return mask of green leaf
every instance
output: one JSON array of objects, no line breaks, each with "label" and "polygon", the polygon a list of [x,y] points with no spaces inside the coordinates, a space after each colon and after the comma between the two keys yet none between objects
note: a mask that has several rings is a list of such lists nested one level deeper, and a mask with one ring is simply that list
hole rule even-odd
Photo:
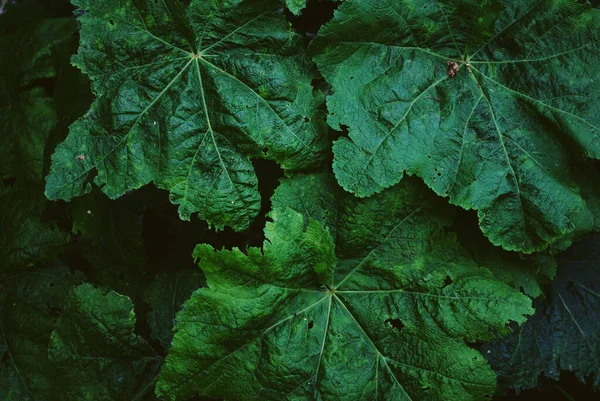
[{"label": "green leaf", "polygon": [[88,284],[83,284],[74,289],[69,299],[63,315],[52,334],[49,349],[50,358],[65,380],[61,395],[61,400],[79,400],[83,399],[106,400],[140,400],[152,393],[152,387],[160,366],[160,359],[148,344],[134,333],[135,317],[131,300],[112,291],[104,292]]},{"label": "green leaf", "polygon": [[282,179],[272,198],[272,205],[273,209],[281,209],[290,208],[303,214],[307,217],[318,221],[327,227],[334,238],[336,233],[337,215],[337,202],[344,194],[339,189],[332,174],[323,170],[322,172],[307,174],[298,174],[294,175],[293,179]]},{"label": "green leaf", "polygon": [[[0,70],[2,74],[0,78],[0,93],[27,85],[36,79],[53,77],[56,72],[50,58],[51,47],[69,38],[75,32],[77,28],[74,18],[51,18],[49,13],[44,6],[36,1],[22,0],[10,8],[10,14],[0,16]],[[0,98],[0,106],[7,99]]]},{"label": "green leaf", "polygon": [[518,390],[536,387],[540,374],[558,380],[562,370],[572,371],[580,380],[593,383],[595,387],[600,387],[600,253],[599,249],[600,237],[594,236],[578,242],[560,257],[558,274],[546,299],[539,299],[536,303],[536,313],[525,325],[503,340],[485,344],[483,351],[498,376],[499,387],[503,389],[514,388]]},{"label": "green leaf", "polygon": [[4,401],[23,401],[46,400],[53,394],[57,394],[61,385],[55,365],[48,357],[48,346],[51,334],[73,288],[82,278],[81,274],[70,272],[66,267],[59,266],[49,268],[39,269],[10,274],[0,274],[0,399]]},{"label": "green leaf", "polygon": [[599,164],[596,168],[590,159],[587,162],[574,166],[573,170],[578,183],[581,188],[582,197],[585,203],[585,207],[573,217],[571,219],[575,227],[573,231],[561,239],[552,244],[551,250],[555,253],[566,250],[567,248],[586,234],[593,232],[600,233],[600,188],[597,183],[597,178],[600,173]]},{"label": "green leaf", "polygon": [[188,220],[193,212],[219,228],[228,225],[239,231],[247,228],[261,208],[255,172],[249,158],[264,157],[275,160],[286,169],[304,168],[318,163],[322,158],[327,143],[319,108],[323,95],[313,93],[311,82],[313,74],[308,58],[303,54],[301,38],[289,30],[289,25],[278,12],[280,0],[226,1],[193,0],[187,8],[178,1],[102,1],[75,0],[84,13],[80,18],[82,26],[80,51],[73,61],[93,80],[93,89],[97,97],[88,114],[73,124],[68,137],[56,150],[46,188],[46,195],[51,199],[69,199],[91,191],[91,178],[109,197],[114,198],[150,182],[170,191],[172,202],[179,205],[180,218]]},{"label": "green leaf", "polygon": [[157,276],[147,288],[145,292],[145,298],[152,310],[147,314],[147,318],[152,334],[152,338],[160,342],[164,349],[170,348],[173,335],[173,330],[176,314],[187,299],[189,299],[192,293],[199,288],[205,286],[206,281],[201,271],[197,270],[183,270],[181,271],[169,271]]},{"label": "green leaf", "polygon": [[40,78],[54,77],[57,72],[52,59],[54,49],[73,35],[77,27],[74,18],[55,18],[42,4],[32,0],[23,0],[16,3],[6,4],[6,15],[0,15],[0,214],[0,272],[16,269],[23,269],[55,257],[69,240],[69,235],[59,231],[54,222],[44,216],[46,205],[44,201],[42,185],[45,172],[46,154],[50,137],[59,120],[53,100],[43,88],[37,85]]},{"label": "green leaf", "polygon": [[533,298],[541,297],[545,285],[552,281],[556,274],[556,262],[554,256],[548,252],[543,252],[526,255],[514,252],[506,252],[499,247],[493,246],[481,232],[477,223],[476,215],[464,211],[457,214],[452,230],[457,233],[460,242],[478,264],[489,268],[495,277],[503,281],[518,290]]},{"label": "green leaf", "polygon": [[494,276],[518,290],[533,298],[539,297],[543,292],[544,285],[552,281],[556,273],[556,263],[553,257],[546,253],[538,253],[531,255],[524,255],[506,252],[494,247],[482,238],[477,242],[468,239],[462,243],[470,251],[474,258],[480,265],[485,266],[490,269]]},{"label": "green leaf", "polygon": [[[482,356],[464,343],[490,338],[495,330],[505,334],[508,321],[524,322],[524,314],[532,313],[529,299],[493,277],[487,269],[478,267],[458,245],[454,236],[443,233],[452,218],[452,211],[415,180],[409,180],[370,199],[347,198],[337,204],[336,240],[319,222],[289,209],[273,211],[265,230],[266,239],[262,249],[250,248],[244,253],[237,249],[216,251],[207,245],[199,245],[194,252],[210,286],[196,291],[177,316],[176,334],[156,388],[157,395],[173,400],[185,399],[194,394],[222,397],[228,400],[423,400],[481,400],[495,390],[495,377]],[[307,178],[301,178],[296,186],[292,181],[285,184],[292,192],[305,187],[306,200],[324,195],[303,186]],[[274,198],[290,196],[282,190]],[[325,188],[328,184],[322,183],[311,188]]]},{"label": "green leaf", "polygon": [[574,0],[540,0],[444,1],[412,0],[393,2],[386,0],[348,0],[339,7],[332,21],[323,27],[311,45],[315,62],[335,93],[328,98],[329,123],[334,129],[349,126],[349,136],[334,143],[334,171],[341,186],[361,197],[370,196],[397,183],[405,173],[421,177],[438,195],[448,196],[451,202],[464,208],[477,210],[481,228],[491,242],[506,249],[528,253],[543,249],[575,228],[570,219],[584,205],[570,170],[571,153],[600,159],[600,115],[597,111],[600,89],[596,66],[600,60],[600,13]]},{"label": "green leaf", "polygon": [[14,177],[18,179],[32,183],[43,182],[44,172],[44,159],[46,142],[51,132],[54,128],[58,120],[52,99],[47,96],[42,88],[38,87],[17,95],[7,107],[0,107],[0,178]]},{"label": "green leaf", "polygon": [[306,7],[307,0],[285,0],[287,8],[295,15],[297,16],[301,14],[303,9]]},{"label": "green leaf", "polygon": [[74,18],[50,18],[42,5],[35,1],[25,0],[10,6],[10,16],[0,14],[0,179],[17,178],[31,182],[41,181],[44,175],[44,147],[50,133],[57,123],[58,118],[52,100],[41,87],[27,88],[32,85],[36,79],[54,77],[56,72],[51,56],[54,47],[70,38],[77,31]]},{"label": "green leaf", "polygon": [[69,240],[69,234],[60,231],[52,221],[42,220],[45,203],[40,187],[34,188],[17,186],[13,187],[6,187],[0,183],[0,273],[15,269],[21,269],[30,267],[40,262],[51,260],[61,252]]}]

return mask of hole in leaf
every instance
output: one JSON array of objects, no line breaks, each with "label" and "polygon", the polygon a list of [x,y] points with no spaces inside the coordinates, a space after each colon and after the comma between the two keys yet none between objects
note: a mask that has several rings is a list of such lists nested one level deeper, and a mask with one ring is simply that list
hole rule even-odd
[{"label": "hole in leaf", "polygon": [[109,22],[111,26],[114,26],[115,24],[115,22],[111,19]]},{"label": "hole in leaf", "polygon": [[453,280],[448,276],[446,276],[446,277],[443,284],[442,288],[445,288],[453,283]]},{"label": "hole in leaf", "polygon": [[302,36],[303,36],[306,42],[312,40],[316,35],[321,26],[329,21],[333,17],[334,11],[339,6],[339,2],[327,0],[326,1],[320,0],[318,1],[308,1],[306,7],[302,10],[301,15],[297,16],[293,15],[288,9],[283,9],[287,18],[291,23],[294,30]]},{"label": "hole in leaf", "polygon": [[314,326],[314,322],[312,321],[311,320],[308,324],[308,328],[309,330],[313,328]]},{"label": "hole in leaf", "polygon": [[306,122],[310,122],[312,120],[308,117],[304,117],[304,121]]},{"label": "hole in leaf", "polygon": [[385,320],[386,325],[387,324],[392,328],[397,329],[395,330],[401,331],[405,326],[400,319],[389,319]]}]

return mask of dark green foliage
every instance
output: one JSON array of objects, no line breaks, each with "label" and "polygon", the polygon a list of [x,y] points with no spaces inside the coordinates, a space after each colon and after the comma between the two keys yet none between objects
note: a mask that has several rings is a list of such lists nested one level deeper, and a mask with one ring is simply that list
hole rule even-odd
[{"label": "dark green foliage", "polygon": [[559,259],[558,274],[546,296],[536,302],[536,314],[522,327],[516,328],[514,333],[503,340],[484,346],[484,353],[497,373],[502,390],[512,387],[518,390],[536,387],[540,374],[557,380],[562,370],[573,371],[580,380],[590,380],[596,387],[600,386],[600,300],[600,237],[594,236],[583,240],[575,245]]},{"label": "dark green foliage", "polygon": [[443,228],[451,222],[452,210],[415,180],[406,180],[399,186],[364,201],[347,195],[336,202],[327,200],[332,190],[327,173],[287,181],[276,193],[274,203],[279,205],[302,188],[304,197],[290,206],[328,202],[332,213],[314,216],[335,230],[335,240],[326,226],[310,217],[315,211],[310,208],[298,208],[304,215],[289,209],[276,209],[270,214],[274,221],[266,225],[263,249],[249,248],[246,255],[237,249],[217,252],[210,246],[199,245],[194,254],[207,277],[208,287],[195,292],[177,317],[176,334],[157,386],[157,394],[173,400],[185,399],[194,394],[221,396],[230,400],[320,399],[324,400],[389,399],[481,400],[495,388],[495,378],[481,356],[463,343],[489,338],[491,329],[502,333],[509,321],[522,322],[531,311],[529,299],[493,277],[487,269],[477,266],[458,245],[455,236],[443,233]]},{"label": "dark green foliage", "polygon": [[600,79],[600,13],[584,0],[121,0],[0,0],[0,401],[164,401],[168,400],[287,401],[454,401],[527,398],[541,387],[540,399],[597,399],[600,383],[600,163]]},{"label": "dark green foliage", "polygon": [[73,62],[91,79],[97,98],[88,113],[71,126],[69,136],[57,149],[53,157],[52,170],[47,179],[46,194],[51,199],[69,199],[90,192],[92,179],[109,197],[114,198],[150,182],[169,190],[172,202],[178,205],[181,218],[187,220],[195,213],[220,229],[227,225],[239,230],[247,229],[261,208],[257,178],[249,158],[263,157],[275,160],[286,169],[307,168],[319,162],[326,146],[322,116],[318,109],[324,98],[310,86],[312,73],[308,59],[304,56],[300,37],[292,33],[278,12],[279,0],[269,0],[217,2],[195,1],[186,9],[177,1],[82,1],[73,1],[82,11],[82,44]]},{"label": "dark green foliage", "polygon": [[370,196],[400,181],[404,173],[421,177],[437,194],[464,208],[477,210],[481,228],[492,243],[506,249],[529,253],[540,250],[576,229],[572,219],[585,205],[570,166],[580,155],[600,159],[600,116],[597,112],[600,90],[596,67],[600,59],[600,14],[582,2],[563,0],[498,0],[477,2],[469,0],[413,0],[393,2],[386,0],[348,0],[341,5],[332,21],[325,25],[311,46],[315,61],[334,92],[328,99],[329,123],[334,129],[349,126],[349,136],[334,143],[334,171],[341,186],[360,197]]}]

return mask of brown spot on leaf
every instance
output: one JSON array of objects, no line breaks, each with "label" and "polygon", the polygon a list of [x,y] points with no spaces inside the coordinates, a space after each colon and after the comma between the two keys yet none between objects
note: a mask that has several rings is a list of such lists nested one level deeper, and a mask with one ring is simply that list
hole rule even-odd
[{"label": "brown spot on leaf", "polygon": [[449,77],[454,78],[457,74],[459,70],[459,66],[458,63],[455,62],[450,60],[447,60],[448,69],[448,73]]}]

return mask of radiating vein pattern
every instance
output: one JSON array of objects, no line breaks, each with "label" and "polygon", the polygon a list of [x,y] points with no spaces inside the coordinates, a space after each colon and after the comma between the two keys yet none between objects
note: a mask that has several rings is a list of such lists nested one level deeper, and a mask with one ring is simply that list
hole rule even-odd
[{"label": "radiating vein pattern", "polygon": [[341,5],[334,18],[320,30],[318,38],[310,44],[313,58],[332,89],[333,95],[328,97],[329,123],[335,130],[348,126],[349,135],[334,142],[334,171],[341,187],[361,197],[373,195],[399,182],[406,173],[419,176],[439,195],[448,197],[453,204],[477,211],[482,230],[492,243],[506,249],[529,253],[540,250],[576,229],[574,222],[585,206],[570,165],[582,156],[600,159],[600,116],[596,110],[600,95],[597,66],[600,61],[600,14],[588,5],[568,0],[495,0],[486,2],[437,0],[412,0],[405,4],[387,0],[348,0]]},{"label": "radiating vein pattern", "polygon": [[[208,245],[199,245],[194,254],[207,278],[208,287],[195,292],[178,315],[173,344],[157,384],[157,394],[173,400],[185,399],[196,394],[235,400],[403,400],[481,400],[495,388],[495,377],[480,354],[464,343],[487,339],[492,332],[505,333],[508,321],[523,322],[525,314],[532,313],[529,299],[492,276],[486,268],[477,265],[444,229],[452,222],[450,208],[415,179],[407,179],[397,186],[367,199],[342,194],[329,204],[332,220],[320,214],[319,200],[336,191],[329,174],[323,173],[286,178],[273,198],[274,209],[265,229],[266,240],[262,249],[250,248],[244,253],[236,249],[216,251]],[[282,204],[302,212],[276,208]],[[304,199],[291,198],[302,190]]]},{"label": "radiating vein pattern", "polygon": [[51,199],[69,199],[90,192],[92,181],[112,199],[152,182],[159,187],[170,191],[171,201],[179,206],[179,216],[186,221],[195,213],[218,228],[230,226],[237,230],[246,229],[261,208],[257,177],[250,159],[260,157],[274,160],[287,170],[301,169],[317,164],[324,155],[326,140],[322,118],[318,110],[323,100],[311,87],[312,72],[300,38],[291,32],[285,20],[277,12],[278,0],[244,2],[236,1],[223,5],[197,0],[186,6],[177,0],[151,1],[103,1],[75,0],[82,11],[80,50],[73,60],[92,80],[93,89],[97,97],[89,112],[72,125],[68,137],[55,151],[45,193]]}]

